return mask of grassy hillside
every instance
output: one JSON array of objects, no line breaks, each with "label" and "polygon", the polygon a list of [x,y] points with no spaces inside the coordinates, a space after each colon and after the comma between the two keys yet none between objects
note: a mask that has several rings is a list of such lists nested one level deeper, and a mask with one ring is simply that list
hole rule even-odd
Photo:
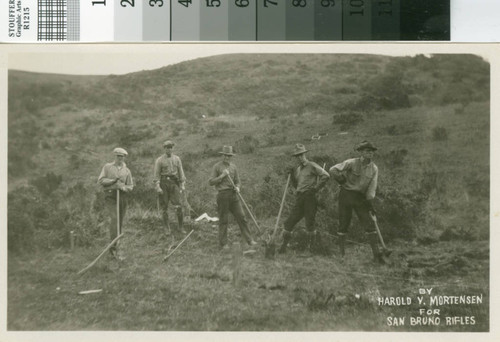
[{"label": "grassy hillside", "polygon": [[[40,265],[26,261],[23,252],[36,250],[40,253],[69,246],[69,230],[76,232],[80,258],[89,259],[101,247],[106,236],[101,194],[96,182],[102,165],[112,159],[111,150],[118,145],[129,151],[128,165],[136,181],[127,228],[135,238],[128,242],[135,261],[128,271],[137,273],[142,260],[151,266],[139,272],[155,272],[154,264],[165,243],[157,240],[159,220],[151,216],[157,206],[151,180],[154,159],[162,153],[161,142],[170,138],[177,143],[176,152],[182,158],[187,176],[187,199],[195,214],[206,212],[215,217],[215,192],[207,183],[211,167],[220,158],[217,153],[224,144],[234,145],[238,154],[234,160],[240,169],[243,196],[265,229],[271,229],[278,211],[285,180],[284,167],[294,161],[288,156],[294,144],[301,141],[311,151],[307,156],[327,167],[355,155],[353,148],[359,140],[370,139],[380,148],[375,157],[380,174],[376,205],[385,240],[399,251],[412,250],[409,261],[394,260],[390,268],[380,273],[411,282],[402,291],[415,291],[413,280],[432,281],[448,276],[467,284],[466,273],[483,283],[482,291],[488,292],[488,251],[484,249],[489,237],[489,65],[478,57],[470,55],[445,55],[405,57],[354,55],[265,54],[261,55],[226,55],[199,59],[159,69],[120,76],[101,77],[34,74],[16,71],[9,71],[9,257],[9,281],[39,282],[38,275],[31,273]],[[202,269],[228,260],[222,255],[196,266],[189,263],[189,256],[210,255],[215,249],[207,240],[210,228],[204,225],[195,227],[200,250],[188,248],[178,265],[187,263],[188,271],[177,275],[187,282]],[[325,237],[337,231],[337,186],[331,181],[320,195],[321,208],[317,216],[318,228]],[[25,317],[23,306],[24,289],[9,287],[11,317]],[[292,283],[285,292],[297,285],[296,279],[287,277],[288,264],[310,267],[294,257],[292,261],[280,260],[277,265],[285,274],[275,271],[280,282]],[[66,267],[56,263],[52,270],[61,277],[75,271],[76,254],[66,255],[63,249],[49,254],[59,257],[63,252],[69,263]],[[150,329],[195,329],[200,316],[182,323],[172,316],[173,324],[146,325]],[[293,329],[293,324],[278,320],[277,325],[246,323],[238,329]],[[103,324],[67,324],[68,328],[108,329],[130,327],[128,321],[112,326]],[[247,264],[249,283],[273,274],[260,275],[251,262],[264,263],[261,256]],[[231,329],[228,322],[216,323],[210,316],[200,330]],[[362,231],[355,221],[348,238],[355,243],[364,242]],[[314,258],[320,264],[312,268],[316,280],[333,259]],[[359,327],[339,324],[327,329],[380,329],[380,324]],[[336,252],[333,238],[329,238],[321,252],[326,256]],[[356,258],[351,266],[370,271],[370,265]],[[52,323],[32,326],[64,327],[58,317]],[[306,324],[296,329],[320,329],[322,325]],[[22,329],[22,320],[9,320],[15,329]],[[105,266],[100,267],[92,277],[109,273]],[[289,195],[283,216],[288,214],[293,197]],[[331,285],[324,284],[313,288],[308,296]],[[482,268],[471,270],[470,263],[479,260]],[[295,239],[300,248],[301,222]],[[150,251],[141,250],[141,244],[154,245]],[[305,304],[297,309],[304,315],[309,310]],[[258,309],[272,314],[267,304]],[[389,291],[391,283],[378,283]],[[213,287],[205,289],[208,297]]]}]

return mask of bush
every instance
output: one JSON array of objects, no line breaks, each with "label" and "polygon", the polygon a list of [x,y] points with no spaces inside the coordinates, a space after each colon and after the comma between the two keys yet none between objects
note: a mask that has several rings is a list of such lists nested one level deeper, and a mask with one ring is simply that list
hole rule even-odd
[{"label": "bush", "polygon": [[432,139],[435,141],[444,141],[448,139],[448,135],[447,131],[444,127],[438,126],[439,127],[434,127],[432,131]]},{"label": "bush", "polygon": [[340,114],[334,115],[333,120],[333,124],[336,125],[340,125],[340,130],[344,131],[355,126],[361,122],[363,121],[363,115],[360,113],[351,112],[353,113],[345,114]]},{"label": "bush", "polygon": [[34,242],[33,236],[35,227],[33,217],[29,214],[37,203],[36,190],[32,187],[24,187],[8,194],[8,248],[9,252],[19,253],[32,250]]},{"label": "bush", "polygon": [[235,143],[236,150],[240,153],[245,154],[249,154],[255,152],[255,150],[259,147],[259,143],[258,139],[254,138],[255,137],[249,135],[245,135],[242,139],[237,140]]},{"label": "bush", "polygon": [[209,125],[206,135],[207,138],[212,138],[222,136],[224,132],[225,131],[234,126],[229,123],[224,121],[215,121],[210,127]]},{"label": "bush", "polygon": [[404,165],[404,161],[407,155],[408,155],[408,151],[405,149],[396,149],[398,150],[393,150],[384,156],[384,162],[390,167],[399,167]]},{"label": "bush", "polygon": [[47,197],[49,195],[59,187],[62,181],[62,175],[57,175],[51,172],[50,172],[43,176],[39,177],[29,182],[32,186],[36,187],[39,192]]}]

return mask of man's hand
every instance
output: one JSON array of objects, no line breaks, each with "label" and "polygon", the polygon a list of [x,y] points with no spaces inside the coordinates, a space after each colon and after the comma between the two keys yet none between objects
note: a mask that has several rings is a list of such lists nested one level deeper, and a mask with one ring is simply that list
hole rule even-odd
[{"label": "man's hand", "polygon": [[126,188],[124,183],[119,180],[116,183],[116,185],[117,189],[121,191],[126,192]]},{"label": "man's hand", "polygon": [[236,186],[235,185],[234,189],[236,193],[240,193],[240,188]]},{"label": "man's hand", "polygon": [[158,194],[162,194],[163,192],[163,191],[160,186],[161,185],[157,184],[156,189],[155,189]]},{"label": "man's hand", "polygon": [[223,178],[227,176],[229,176],[229,174],[230,174],[228,169],[224,169],[221,175],[222,179]]},{"label": "man's hand", "polygon": [[185,183],[181,183],[180,187],[180,191],[182,192],[185,191]]}]

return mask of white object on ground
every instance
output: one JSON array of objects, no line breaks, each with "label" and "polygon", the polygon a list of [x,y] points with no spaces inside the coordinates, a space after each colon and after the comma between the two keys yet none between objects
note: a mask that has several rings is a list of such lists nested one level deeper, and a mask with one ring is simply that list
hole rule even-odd
[{"label": "white object on ground", "polygon": [[102,292],[102,289],[96,289],[92,290],[80,291],[79,294],[83,294],[81,295],[88,294],[97,293]]},{"label": "white object on ground", "polygon": [[209,222],[218,222],[219,220],[219,218],[215,217],[211,217],[206,213],[203,214],[194,220],[197,222],[201,221],[201,220],[205,219]]}]

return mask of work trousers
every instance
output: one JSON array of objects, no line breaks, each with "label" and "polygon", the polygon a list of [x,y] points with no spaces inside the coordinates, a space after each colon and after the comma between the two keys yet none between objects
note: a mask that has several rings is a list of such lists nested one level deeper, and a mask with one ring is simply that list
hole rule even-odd
[{"label": "work trousers", "polygon": [[[119,219],[117,213],[117,190],[105,190],[105,206],[111,221],[109,227],[109,233],[111,241],[117,237],[118,231],[118,221],[119,223],[119,232],[121,235],[122,231],[123,219],[125,215],[127,207],[127,194],[120,190]],[[112,249],[116,249],[116,243],[112,248]]]},{"label": "work trousers", "polygon": [[239,227],[243,238],[249,245],[252,240],[245,215],[237,194],[233,189],[229,190],[222,190],[217,195],[217,203],[219,219],[219,245],[222,247],[227,244],[227,236],[229,213],[231,212]]},{"label": "work trousers", "polygon": [[352,212],[355,211],[360,222],[366,233],[371,233],[376,232],[374,223],[370,216],[368,203],[363,193],[352,191],[341,188],[339,196],[339,234],[346,234],[351,222]]},{"label": "work trousers", "polygon": [[306,228],[308,232],[314,232],[315,228],[315,217],[317,210],[317,200],[316,195],[314,191],[307,191],[305,192],[297,193],[294,205],[290,215],[286,220],[284,224],[285,231],[291,232],[296,224],[303,218],[305,219]]},{"label": "work trousers", "polygon": [[168,206],[171,202],[176,211],[177,216],[179,224],[176,228],[175,234],[180,234],[182,229],[183,219],[183,212],[181,203],[180,198],[180,188],[178,182],[170,177],[162,176],[160,182],[160,186],[163,192],[162,194],[158,194],[162,216],[164,223],[165,227],[169,227]]}]

